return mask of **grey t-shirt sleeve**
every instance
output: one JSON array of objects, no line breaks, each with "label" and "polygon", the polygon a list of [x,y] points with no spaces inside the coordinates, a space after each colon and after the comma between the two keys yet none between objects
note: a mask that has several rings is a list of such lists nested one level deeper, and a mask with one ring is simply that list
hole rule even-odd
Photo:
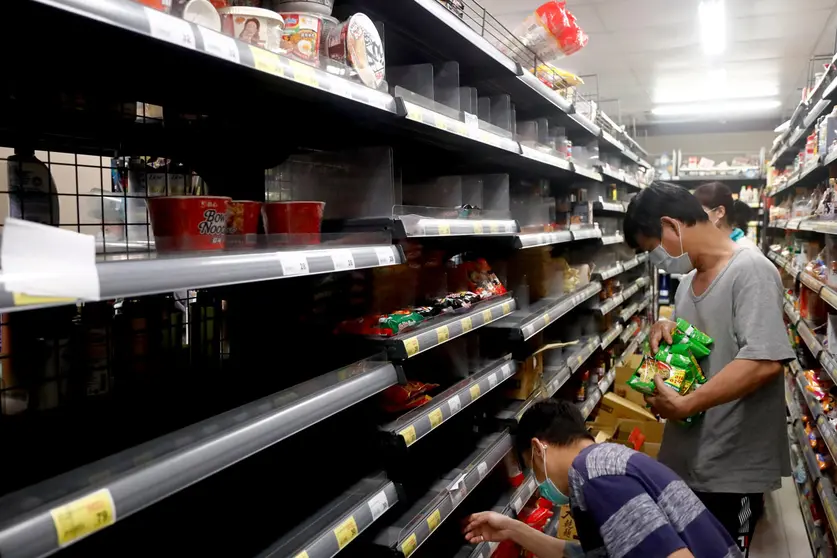
[{"label": "grey t-shirt sleeve", "polygon": [[740,268],[741,272],[734,282],[733,301],[733,329],[739,348],[735,358],[740,359],[778,361],[782,362],[791,360],[796,356],[790,344],[783,320],[782,284],[775,268],[765,257],[753,257],[751,263]]}]

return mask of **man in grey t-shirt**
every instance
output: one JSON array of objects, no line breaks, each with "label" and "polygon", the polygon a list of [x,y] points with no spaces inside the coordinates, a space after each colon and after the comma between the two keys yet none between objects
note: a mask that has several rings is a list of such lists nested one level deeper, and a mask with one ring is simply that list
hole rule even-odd
[{"label": "man in grey t-shirt", "polygon": [[[709,221],[699,202],[684,188],[657,184],[639,193],[630,203],[624,224],[625,239],[632,245],[649,251],[652,263],[672,273],[685,274],[675,298],[675,314],[714,338],[711,354],[700,362],[708,381],[698,389],[683,398],[657,379],[657,394],[647,399],[657,413],[666,419],[679,419],[705,411],[705,416],[691,427],[669,420],[658,459],[680,475],[746,552],[763,504],[763,494],[779,488],[782,476],[790,475],[782,379],[783,363],[795,358],[782,319],[782,285],[776,268],[759,253],[739,247]],[[654,352],[662,339],[670,343],[674,322],[662,320],[654,325],[649,339]]]}]

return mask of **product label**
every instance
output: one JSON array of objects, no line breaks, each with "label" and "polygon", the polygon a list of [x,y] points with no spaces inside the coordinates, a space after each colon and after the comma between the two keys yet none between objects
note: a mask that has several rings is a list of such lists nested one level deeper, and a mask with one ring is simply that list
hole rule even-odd
[{"label": "product label", "polygon": [[496,373],[493,373],[488,376],[488,380],[490,388],[493,389],[497,384],[497,378]]},{"label": "product label", "polygon": [[336,527],[333,531],[337,541],[338,546],[341,550],[353,540],[358,534],[358,528],[354,517],[352,516]]},{"label": "product label", "polygon": [[451,415],[455,415],[461,408],[461,401],[459,395],[455,395],[449,399],[448,404],[449,409]]},{"label": "product label", "polygon": [[417,337],[413,337],[408,339],[404,340],[404,344],[406,352],[408,357],[412,356],[419,352],[419,345]]},{"label": "product label", "polygon": [[217,237],[212,239],[213,244],[223,242],[226,231],[226,211],[222,213],[213,208],[209,208],[204,210],[203,216],[204,220],[198,223],[198,231],[200,235],[207,235]]},{"label": "product label", "polygon": [[470,317],[466,317],[460,321],[463,331],[464,332],[472,331],[473,327],[472,321]]},{"label": "product label", "polygon": [[492,314],[491,310],[484,310],[482,313],[484,323],[488,323],[492,321]]},{"label": "product label", "polygon": [[50,511],[56,529],[59,546],[63,547],[99,530],[112,525],[116,519],[116,512],[114,503],[109,490],[103,489]]},{"label": "product label", "polygon": [[236,41],[232,38],[199,25],[198,29],[203,40],[204,50],[208,53],[236,63],[240,63],[240,56]]},{"label": "product label", "polygon": [[479,463],[477,468],[480,479],[484,479],[488,471],[488,468],[486,463],[484,462],[480,462],[482,463]]},{"label": "product label", "polygon": [[417,538],[415,534],[411,534],[401,545],[402,554],[407,558],[416,550],[417,546]]},{"label": "product label", "polygon": [[411,425],[407,428],[401,431],[399,434],[404,440],[407,446],[411,445],[415,442],[417,437],[415,427]]},{"label": "product label", "polygon": [[481,393],[480,388],[478,384],[471,386],[470,390],[469,390],[471,398],[472,402],[473,401],[479,398]]},{"label": "product label", "polygon": [[437,339],[438,344],[441,344],[449,340],[450,336],[449,329],[447,326],[442,326],[436,329]]},{"label": "product label", "polygon": [[368,501],[368,506],[374,521],[376,521],[389,507],[389,503],[385,491],[382,491]]},{"label": "product label", "polygon": [[437,509],[432,513],[430,515],[427,519],[427,524],[429,529],[431,533],[440,525],[441,521],[441,517],[440,510]]},{"label": "product label", "polygon": [[340,270],[355,269],[355,262],[350,249],[337,249],[332,251],[331,256],[335,270]]},{"label": "product label", "polygon": [[431,425],[431,429],[433,429],[440,425],[443,421],[443,414],[441,409],[437,408],[428,415],[429,421]]},{"label": "product label", "polygon": [[507,302],[502,305],[503,313],[505,314],[509,314],[511,311],[510,303],[508,302]]},{"label": "product label", "polygon": [[380,266],[395,265],[395,257],[393,252],[393,248],[389,247],[376,247],[375,250]]}]

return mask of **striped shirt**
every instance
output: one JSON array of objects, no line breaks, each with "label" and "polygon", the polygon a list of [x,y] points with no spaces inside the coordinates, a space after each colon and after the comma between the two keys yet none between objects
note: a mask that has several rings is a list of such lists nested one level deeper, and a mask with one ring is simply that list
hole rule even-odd
[{"label": "striped shirt", "polygon": [[696,558],[740,558],[741,554],[726,530],[679,477],[669,469],[652,458],[621,445],[607,443],[590,445],[575,458],[569,472],[571,508],[582,548],[588,557],[607,556],[611,558],[666,557],[680,549],[688,548]]}]

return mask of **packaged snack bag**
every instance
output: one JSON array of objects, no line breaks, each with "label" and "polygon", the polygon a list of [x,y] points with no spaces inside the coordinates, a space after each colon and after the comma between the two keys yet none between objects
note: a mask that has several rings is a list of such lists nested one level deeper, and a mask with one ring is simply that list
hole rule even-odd
[{"label": "packaged snack bag", "polygon": [[672,333],[672,338],[676,345],[683,344],[688,345],[695,357],[698,359],[704,358],[710,354],[710,350],[703,344],[688,336],[677,328]]},{"label": "packaged snack bag", "polygon": [[680,393],[684,386],[690,387],[691,383],[689,379],[690,374],[684,369],[675,367],[655,359],[650,355],[646,354],[637,369],[627,383],[633,389],[641,393],[648,395],[653,395],[656,391],[656,385],[654,382],[655,375],[660,375],[667,385],[668,385]]},{"label": "packaged snack bag", "polygon": [[691,357],[686,355],[673,353],[668,345],[661,344],[659,349],[655,356],[657,360],[685,370],[692,365],[692,361]]},{"label": "packaged snack bag", "polygon": [[715,341],[706,334],[702,332],[681,318],[677,318],[677,328],[686,336],[697,341],[699,343],[707,347]]}]

